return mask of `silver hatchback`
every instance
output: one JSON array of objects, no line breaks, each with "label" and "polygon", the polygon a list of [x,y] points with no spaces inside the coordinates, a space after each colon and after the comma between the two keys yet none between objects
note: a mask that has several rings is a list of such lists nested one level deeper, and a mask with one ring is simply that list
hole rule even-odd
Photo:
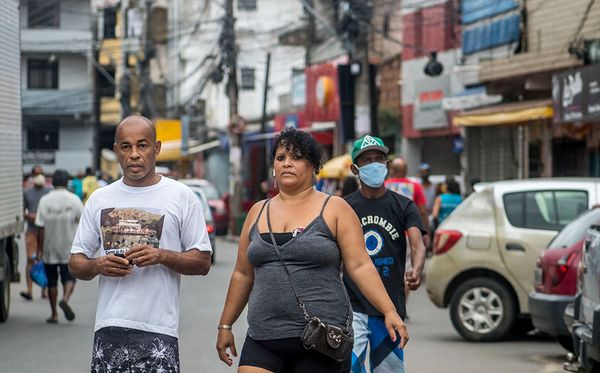
[{"label": "silver hatchback", "polygon": [[509,333],[520,316],[529,317],[528,295],[534,288],[534,273],[537,257],[557,232],[581,212],[598,203],[600,188],[600,179],[588,178],[556,178],[501,181],[478,186],[475,193],[468,197],[439,227],[434,238],[434,255],[428,266],[426,286],[428,294],[433,303],[439,307],[449,307],[451,320],[455,328],[465,339],[475,341],[488,341],[501,339]]}]

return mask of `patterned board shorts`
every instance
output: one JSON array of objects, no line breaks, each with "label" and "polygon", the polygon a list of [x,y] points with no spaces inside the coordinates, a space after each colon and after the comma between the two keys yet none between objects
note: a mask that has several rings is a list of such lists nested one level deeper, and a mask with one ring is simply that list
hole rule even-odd
[{"label": "patterned board shorts", "polygon": [[171,336],[132,329],[117,327],[106,327],[95,332],[91,366],[91,373],[110,373],[125,372],[130,373],[155,372],[176,373],[180,371],[178,339]]}]

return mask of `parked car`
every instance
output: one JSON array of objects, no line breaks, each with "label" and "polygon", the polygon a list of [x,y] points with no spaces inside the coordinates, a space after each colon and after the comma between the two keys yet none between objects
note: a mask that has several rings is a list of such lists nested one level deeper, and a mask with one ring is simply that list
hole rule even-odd
[{"label": "parked car", "polygon": [[600,372],[600,225],[592,225],[588,231],[589,235],[584,244],[582,257],[578,273],[578,286],[579,290],[574,302],[573,313],[572,332],[574,349],[580,366],[587,372]]},{"label": "parked car", "polygon": [[207,229],[209,236],[210,242],[213,252],[211,258],[211,262],[214,263],[216,255],[216,241],[215,243],[216,235],[215,223],[214,220],[213,215],[209,206],[209,203],[204,191],[201,187],[193,186],[189,186],[190,188],[198,198],[200,201]]},{"label": "parked car", "polygon": [[529,294],[529,308],[534,326],[540,331],[556,337],[559,343],[568,350],[572,352],[573,348],[571,333],[564,324],[564,314],[566,306],[574,300],[577,288],[577,270],[581,257],[583,244],[589,227],[594,224],[600,224],[600,208],[593,208],[582,213],[560,231],[538,258],[537,267],[534,272],[534,282],[535,290]]},{"label": "parked car", "polygon": [[216,234],[221,235],[227,235],[229,219],[229,215],[227,207],[221,195],[215,185],[209,181],[204,179],[181,179],[179,181],[189,186],[199,187],[203,190],[212,211],[215,221]]},{"label": "parked car", "polygon": [[436,306],[450,309],[450,316],[454,327],[465,339],[473,341],[493,341],[507,336],[519,318],[529,318],[528,295],[533,289],[533,272],[538,255],[559,230],[565,226],[580,213],[598,202],[600,180],[591,178],[557,178],[549,179],[510,180],[476,185],[475,191],[445,219],[434,236],[434,255],[428,266],[426,286],[429,297]]}]

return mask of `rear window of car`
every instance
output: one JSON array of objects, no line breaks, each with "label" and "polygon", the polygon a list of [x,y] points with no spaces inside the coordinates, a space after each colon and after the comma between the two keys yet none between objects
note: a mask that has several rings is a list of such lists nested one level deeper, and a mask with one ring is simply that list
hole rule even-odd
[{"label": "rear window of car", "polygon": [[198,192],[194,191],[194,193],[197,197],[202,207],[203,215],[204,213],[205,220],[212,220],[212,214],[210,210],[210,208],[206,202],[205,203],[202,197]]},{"label": "rear window of car", "polygon": [[551,242],[548,246],[550,248],[566,248],[571,246],[584,239],[590,226],[593,225],[600,224],[600,208],[596,208],[584,212],[573,220],[573,221],[563,228]]},{"label": "rear window of car", "polygon": [[521,228],[549,230],[559,230],[566,226],[569,222],[583,211],[587,209],[588,203],[588,195],[586,191],[576,190],[543,190],[539,191],[532,191],[512,193],[505,194],[503,198],[506,215],[511,225]]},{"label": "rear window of car", "polygon": [[211,184],[203,184],[201,186],[204,192],[207,199],[210,200],[215,200],[220,198],[219,192],[215,186]]}]

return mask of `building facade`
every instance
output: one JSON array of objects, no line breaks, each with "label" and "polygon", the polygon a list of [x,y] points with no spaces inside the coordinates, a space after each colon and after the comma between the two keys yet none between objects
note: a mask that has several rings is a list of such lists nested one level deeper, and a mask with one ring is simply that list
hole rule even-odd
[{"label": "building facade", "polygon": [[93,31],[95,24],[95,17],[90,1],[66,0],[55,0],[37,1],[21,1],[20,12],[21,36],[21,74],[23,129],[23,172],[28,173],[34,164],[42,164],[46,172],[50,173],[56,168],[62,168],[74,173],[88,166],[95,166],[96,138],[94,103]]},{"label": "building facade", "polygon": [[503,102],[483,108],[475,108],[459,111],[453,118],[455,124],[463,128],[466,135],[466,160],[469,177],[485,181],[513,178],[598,175],[597,167],[598,149],[597,120],[592,116],[562,116],[555,111],[562,106],[562,92],[582,94],[583,84],[581,80],[572,85],[559,85],[558,80],[576,77],[576,73],[586,61],[591,43],[600,40],[600,32],[593,21],[600,16],[599,4],[562,0],[550,2],[532,0],[525,2],[505,0],[501,1],[463,1],[461,22],[463,29],[462,48],[465,64],[470,67],[470,83],[481,84],[488,95],[499,96]]}]

